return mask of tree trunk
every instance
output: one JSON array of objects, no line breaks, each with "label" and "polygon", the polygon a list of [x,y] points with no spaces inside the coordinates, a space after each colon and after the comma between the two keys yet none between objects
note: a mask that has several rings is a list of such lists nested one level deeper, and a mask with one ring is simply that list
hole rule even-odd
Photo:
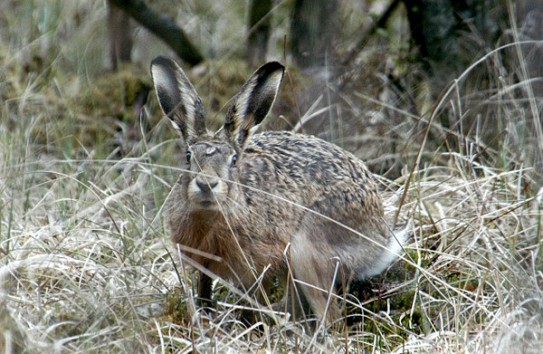
[{"label": "tree trunk", "polygon": [[[498,6],[496,0],[403,0],[405,5],[413,43],[418,47],[420,60],[424,65],[425,69],[436,79],[435,86],[437,90],[441,90],[451,78],[455,77],[473,61],[481,51],[487,50],[486,45],[490,47],[496,42],[505,25],[503,14],[495,10]],[[474,34],[470,38],[469,33]],[[474,39],[480,37],[479,41]]]},{"label": "tree trunk", "polygon": [[338,8],[338,0],[296,0],[294,6],[291,25],[291,49],[293,58],[297,65],[303,68],[310,67],[324,66],[326,58],[333,54],[333,49],[334,38],[340,38],[337,34],[338,29],[336,15]]},{"label": "tree trunk", "polygon": [[248,30],[249,32],[247,46],[247,58],[248,62],[251,66],[255,66],[261,62],[265,61],[267,50],[271,24],[271,18],[272,0],[251,0],[249,7],[249,17]]},{"label": "tree trunk", "polygon": [[131,53],[133,44],[132,35],[132,27],[130,23],[130,17],[124,12],[110,1],[107,2],[108,8],[108,15],[107,20],[109,35],[110,49],[109,47],[110,62],[112,70],[117,70],[120,63],[131,61]]}]

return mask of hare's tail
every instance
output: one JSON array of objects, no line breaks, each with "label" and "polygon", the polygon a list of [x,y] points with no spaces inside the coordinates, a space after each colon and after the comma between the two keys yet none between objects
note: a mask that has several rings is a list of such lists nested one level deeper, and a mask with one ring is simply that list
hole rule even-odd
[{"label": "hare's tail", "polygon": [[394,261],[403,253],[403,247],[408,239],[413,226],[413,220],[410,218],[403,228],[398,230],[391,230],[392,236],[390,239],[389,244],[384,247],[384,251],[381,257],[367,273],[362,275],[365,277],[373,276],[377,275],[381,273]]}]

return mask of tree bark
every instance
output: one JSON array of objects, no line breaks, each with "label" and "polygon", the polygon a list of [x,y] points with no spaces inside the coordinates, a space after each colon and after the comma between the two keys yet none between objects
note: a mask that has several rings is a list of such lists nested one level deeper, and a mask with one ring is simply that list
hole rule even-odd
[{"label": "tree bark", "polygon": [[133,45],[132,34],[132,29],[130,23],[130,17],[124,12],[110,1],[108,0],[108,16],[107,21],[109,34],[110,48],[110,62],[112,70],[117,70],[120,63],[131,61],[131,53]]},{"label": "tree bark", "polygon": [[271,26],[271,16],[270,12],[272,8],[272,0],[251,0],[249,7],[249,17],[248,30],[249,32],[247,46],[247,56],[248,62],[252,67],[264,61],[266,57],[267,50]]},{"label": "tree bark", "polygon": [[[504,27],[503,16],[497,9],[497,0],[403,0],[407,13],[413,43],[418,47],[420,60],[424,65],[426,70],[436,78],[441,78],[440,82],[441,86],[468,66],[474,59],[480,51],[487,50],[484,43],[495,43]],[[468,36],[471,32],[475,34],[484,41],[476,41],[474,36]]]},{"label": "tree bark", "polygon": [[296,0],[294,6],[291,24],[291,38],[292,36],[291,49],[293,58],[297,65],[303,68],[311,67],[324,66],[326,57],[332,54],[333,46],[332,48],[333,39],[339,37],[337,34],[338,29],[336,15],[338,8],[338,0]]},{"label": "tree bark", "polygon": [[160,14],[148,7],[143,0],[108,0],[112,3],[127,13],[140,24],[156,35],[170,46],[180,58],[190,65],[194,66],[203,61],[203,57],[195,46],[193,45],[184,32],[177,24],[173,18],[165,14]]}]

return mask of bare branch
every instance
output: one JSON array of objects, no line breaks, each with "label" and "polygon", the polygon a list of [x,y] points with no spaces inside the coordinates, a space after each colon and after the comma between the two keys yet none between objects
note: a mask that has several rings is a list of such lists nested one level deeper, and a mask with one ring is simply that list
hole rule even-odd
[{"label": "bare branch", "polygon": [[170,46],[182,60],[191,65],[195,65],[203,61],[203,57],[196,47],[193,45],[184,32],[177,24],[175,20],[169,15],[159,13],[150,8],[143,0],[110,0],[110,2],[127,13],[139,23],[160,38]]}]

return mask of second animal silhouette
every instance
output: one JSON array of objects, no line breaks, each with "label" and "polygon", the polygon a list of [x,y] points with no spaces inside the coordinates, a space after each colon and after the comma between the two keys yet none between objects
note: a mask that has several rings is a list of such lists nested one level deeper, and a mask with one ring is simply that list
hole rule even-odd
[{"label": "second animal silhouette", "polygon": [[[206,129],[206,113],[200,98],[182,70],[172,59],[158,57],[151,62],[151,72],[160,106],[184,140],[186,151],[185,169],[172,190],[169,213],[172,242],[179,244],[184,256],[214,274],[246,289],[253,287],[257,281],[268,292],[277,281],[286,283],[292,278],[301,298],[318,318],[331,322],[340,316],[335,300],[329,301],[331,295],[354,279],[360,280],[380,273],[390,265],[401,251],[407,230],[394,234],[385,222],[382,201],[376,182],[363,162],[337,146],[316,137],[288,132],[269,131],[258,134],[252,133],[267,115],[274,101],[284,74],[284,66],[277,62],[269,62],[258,69],[247,81],[233,100],[226,114],[223,127],[215,133]],[[212,279],[201,271],[198,289],[200,298],[210,300],[212,293]]]}]

